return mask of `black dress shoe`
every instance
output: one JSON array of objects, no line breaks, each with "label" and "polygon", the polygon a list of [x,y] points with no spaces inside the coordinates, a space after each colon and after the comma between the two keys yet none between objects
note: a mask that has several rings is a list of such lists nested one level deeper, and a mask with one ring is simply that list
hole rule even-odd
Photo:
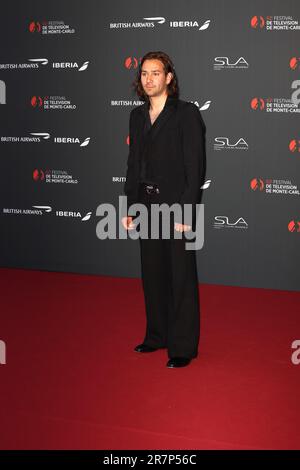
[{"label": "black dress shoe", "polygon": [[141,345],[137,345],[134,349],[134,351],[142,353],[153,352],[157,350],[157,348],[155,348],[148,346],[144,344],[139,344]]},{"label": "black dress shoe", "polygon": [[173,357],[175,358],[170,358],[168,362],[167,363],[167,367],[169,368],[173,368],[184,367],[190,364],[191,360],[191,358],[181,357]]}]

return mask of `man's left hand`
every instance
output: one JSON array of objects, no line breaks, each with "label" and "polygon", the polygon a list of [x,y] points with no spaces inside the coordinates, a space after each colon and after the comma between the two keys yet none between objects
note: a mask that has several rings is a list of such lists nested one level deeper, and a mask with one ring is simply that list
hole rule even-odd
[{"label": "man's left hand", "polygon": [[191,230],[191,226],[178,223],[175,223],[175,230],[179,232],[185,232]]}]

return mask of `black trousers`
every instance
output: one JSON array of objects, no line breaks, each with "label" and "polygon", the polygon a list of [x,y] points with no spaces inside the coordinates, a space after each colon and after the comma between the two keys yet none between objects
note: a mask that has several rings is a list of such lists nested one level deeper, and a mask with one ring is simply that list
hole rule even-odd
[{"label": "black trousers", "polygon": [[[170,239],[163,239],[160,234],[158,239],[140,238],[141,271],[146,313],[146,328],[144,344],[157,348],[167,348],[169,357],[185,357],[192,358],[197,357],[200,332],[200,314],[196,254],[195,250],[186,250],[185,243],[190,240],[186,239],[184,233],[181,239],[174,238],[174,218],[170,217]],[[151,217],[151,203],[159,204],[159,194],[148,194],[143,186],[140,186],[139,201],[148,207],[148,223],[150,231]]]}]

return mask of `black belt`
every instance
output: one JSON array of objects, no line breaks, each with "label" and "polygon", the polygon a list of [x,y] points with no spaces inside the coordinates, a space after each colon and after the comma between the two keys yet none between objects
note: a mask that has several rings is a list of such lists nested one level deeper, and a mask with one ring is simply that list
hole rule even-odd
[{"label": "black belt", "polygon": [[142,189],[148,194],[159,194],[160,192],[158,185],[154,183],[148,183],[142,182],[141,185]]}]

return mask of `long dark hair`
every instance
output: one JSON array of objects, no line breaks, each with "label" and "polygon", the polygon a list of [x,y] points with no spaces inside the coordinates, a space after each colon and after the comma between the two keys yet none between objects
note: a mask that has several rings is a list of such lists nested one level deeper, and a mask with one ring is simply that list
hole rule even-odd
[{"label": "long dark hair", "polygon": [[148,97],[143,88],[141,82],[141,72],[143,64],[145,60],[151,60],[155,59],[161,61],[163,65],[164,71],[166,75],[170,72],[174,75],[171,81],[167,86],[168,95],[178,98],[179,96],[179,89],[178,80],[173,63],[169,56],[165,53],[161,51],[147,52],[142,58],[134,81],[132,84],[133,89],[138,96],[140,98],[144,101],[148,101]]}]

